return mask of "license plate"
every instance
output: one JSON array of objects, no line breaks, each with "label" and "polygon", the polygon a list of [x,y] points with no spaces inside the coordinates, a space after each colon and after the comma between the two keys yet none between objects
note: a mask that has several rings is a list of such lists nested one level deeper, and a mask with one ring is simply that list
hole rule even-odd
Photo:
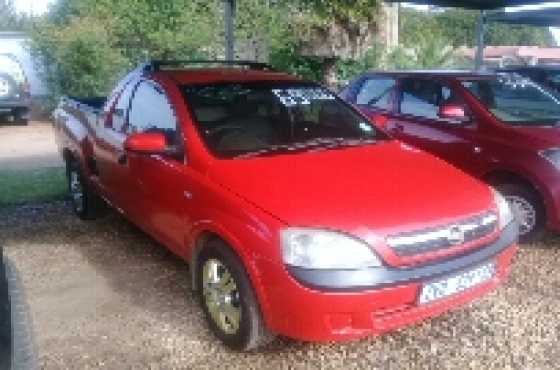
[{"label": "license plate", "polygon": [[461,292],[492,279],[495,273],[495,262],[493,261],[458,274],[424,284],[421,291],[419,299],[419,304],[426,304]]}]

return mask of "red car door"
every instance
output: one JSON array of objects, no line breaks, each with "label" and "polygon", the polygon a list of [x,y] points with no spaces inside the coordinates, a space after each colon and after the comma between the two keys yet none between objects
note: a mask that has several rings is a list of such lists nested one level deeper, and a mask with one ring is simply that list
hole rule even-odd
[{"label": "red car door", "polygon": [[185,174],[186,168],[182,149],[184,142],[176,114],[167,96],[162,87],[152,81],[146,80],[140,83],[133,96],[125,132],[129,135],[140,132],[158,131],[165,134],[170,147],[176,148],[176,153],[167,155],[150,155],[127,152],[127,161],[130,169],[132,181],[131,187],[127,190],[131,195],[131,202],[130,207],[134,213],[133,217],[137,223],[161,242],[180,255],[183,250],[187,221],[187,214],[184,209],[188,194]]},{"label": "red car door", "polygon": [[125,190],[129,185],[129,168],[126,162],[124,154],[124,142],[126,138],[123,130],[127,117],[131,95],[137,85],[138,80],[132,80],[126,85],[122,91],[115,92],[118,96],[113,106],[106,107],[105,118],[104,122],[98,122],[96,129],[95,142],[93,156],[94,175],[93,179],[105,198],[110,201],[113,206],[122,212],[129,212],[127,205],[131,202],[126,199],[129,195]]},{"label": "red car door", "polygon": [[[388,120],[386,128],[395,138],[431,153],[452,164],[468,172],[480,167],[477,157],[482,149],[476,144],[477,124],[461,96],[449,85],[432,79],[416,78],[403,78],[399,83],[397,113]],[[460,108],[465,112],[465,118],[450,118],[441,114],[445,107]]]}]

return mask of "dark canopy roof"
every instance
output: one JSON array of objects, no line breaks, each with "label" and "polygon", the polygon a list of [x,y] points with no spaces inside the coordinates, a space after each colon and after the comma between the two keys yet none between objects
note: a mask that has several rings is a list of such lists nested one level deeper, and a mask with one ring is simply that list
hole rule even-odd
[{"label": "dark canopy roof", "polygon": [[560,5],[559,7],[539,9],[537,10],[525,10],[513,12],[492,12],[487,15],[487,20],[489,21],[502,22],[512,24],[522,24],[547,27],[548,26],[560,26]]},{"label": "dark canopy roof", "polygon": [[[474,9],[485,10],[495,9],[512,6],[529,5],[544,3],[546,1],[532,0],[406,0],[406,2],[410,3],[426,5],[433,5],[447,7],[454,7]],[[399,2],[402,0],[384,0],[387,2]]]}]

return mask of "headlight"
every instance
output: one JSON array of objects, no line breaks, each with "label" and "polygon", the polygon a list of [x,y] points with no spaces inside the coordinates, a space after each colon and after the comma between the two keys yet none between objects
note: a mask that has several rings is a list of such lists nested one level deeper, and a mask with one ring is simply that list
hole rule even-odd
[{"label": "headlight", "polygon": [[552,165],[558,169],[560,169],[560,149],[558,148],[553,148],[549,149],[543,150],[539,152],[539,155],[550,162]]},{"label": "headlight", "polygon": [[361,268],[381,266],[381,262],[372,250],[369,245],[364,242],[354,238],[340,233],[324,230],[301,228],[289,228],[281,231],[281,236],[282,252],[284,263],[288,265],[312,269],[357,269]]},{"label": "headlight", "polygon": [[509,205],[505,198],[496,190],[492,189],[494,197],[494,202],[498,210],[498,221],[500,230],[510,224],[514,219],[513,214]]}]

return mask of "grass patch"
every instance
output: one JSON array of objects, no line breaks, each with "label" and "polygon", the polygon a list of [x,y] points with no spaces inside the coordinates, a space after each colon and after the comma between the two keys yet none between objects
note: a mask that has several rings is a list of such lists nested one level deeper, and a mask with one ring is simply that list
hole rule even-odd
[{"label": "grass patch", "polygon": [[66,177],[64,168],[43,168],[45,169],[25,170],[4,170],[0,171],[0,207],[30,203],[35,203],[56,200],[60,200],[66,198]]}]

